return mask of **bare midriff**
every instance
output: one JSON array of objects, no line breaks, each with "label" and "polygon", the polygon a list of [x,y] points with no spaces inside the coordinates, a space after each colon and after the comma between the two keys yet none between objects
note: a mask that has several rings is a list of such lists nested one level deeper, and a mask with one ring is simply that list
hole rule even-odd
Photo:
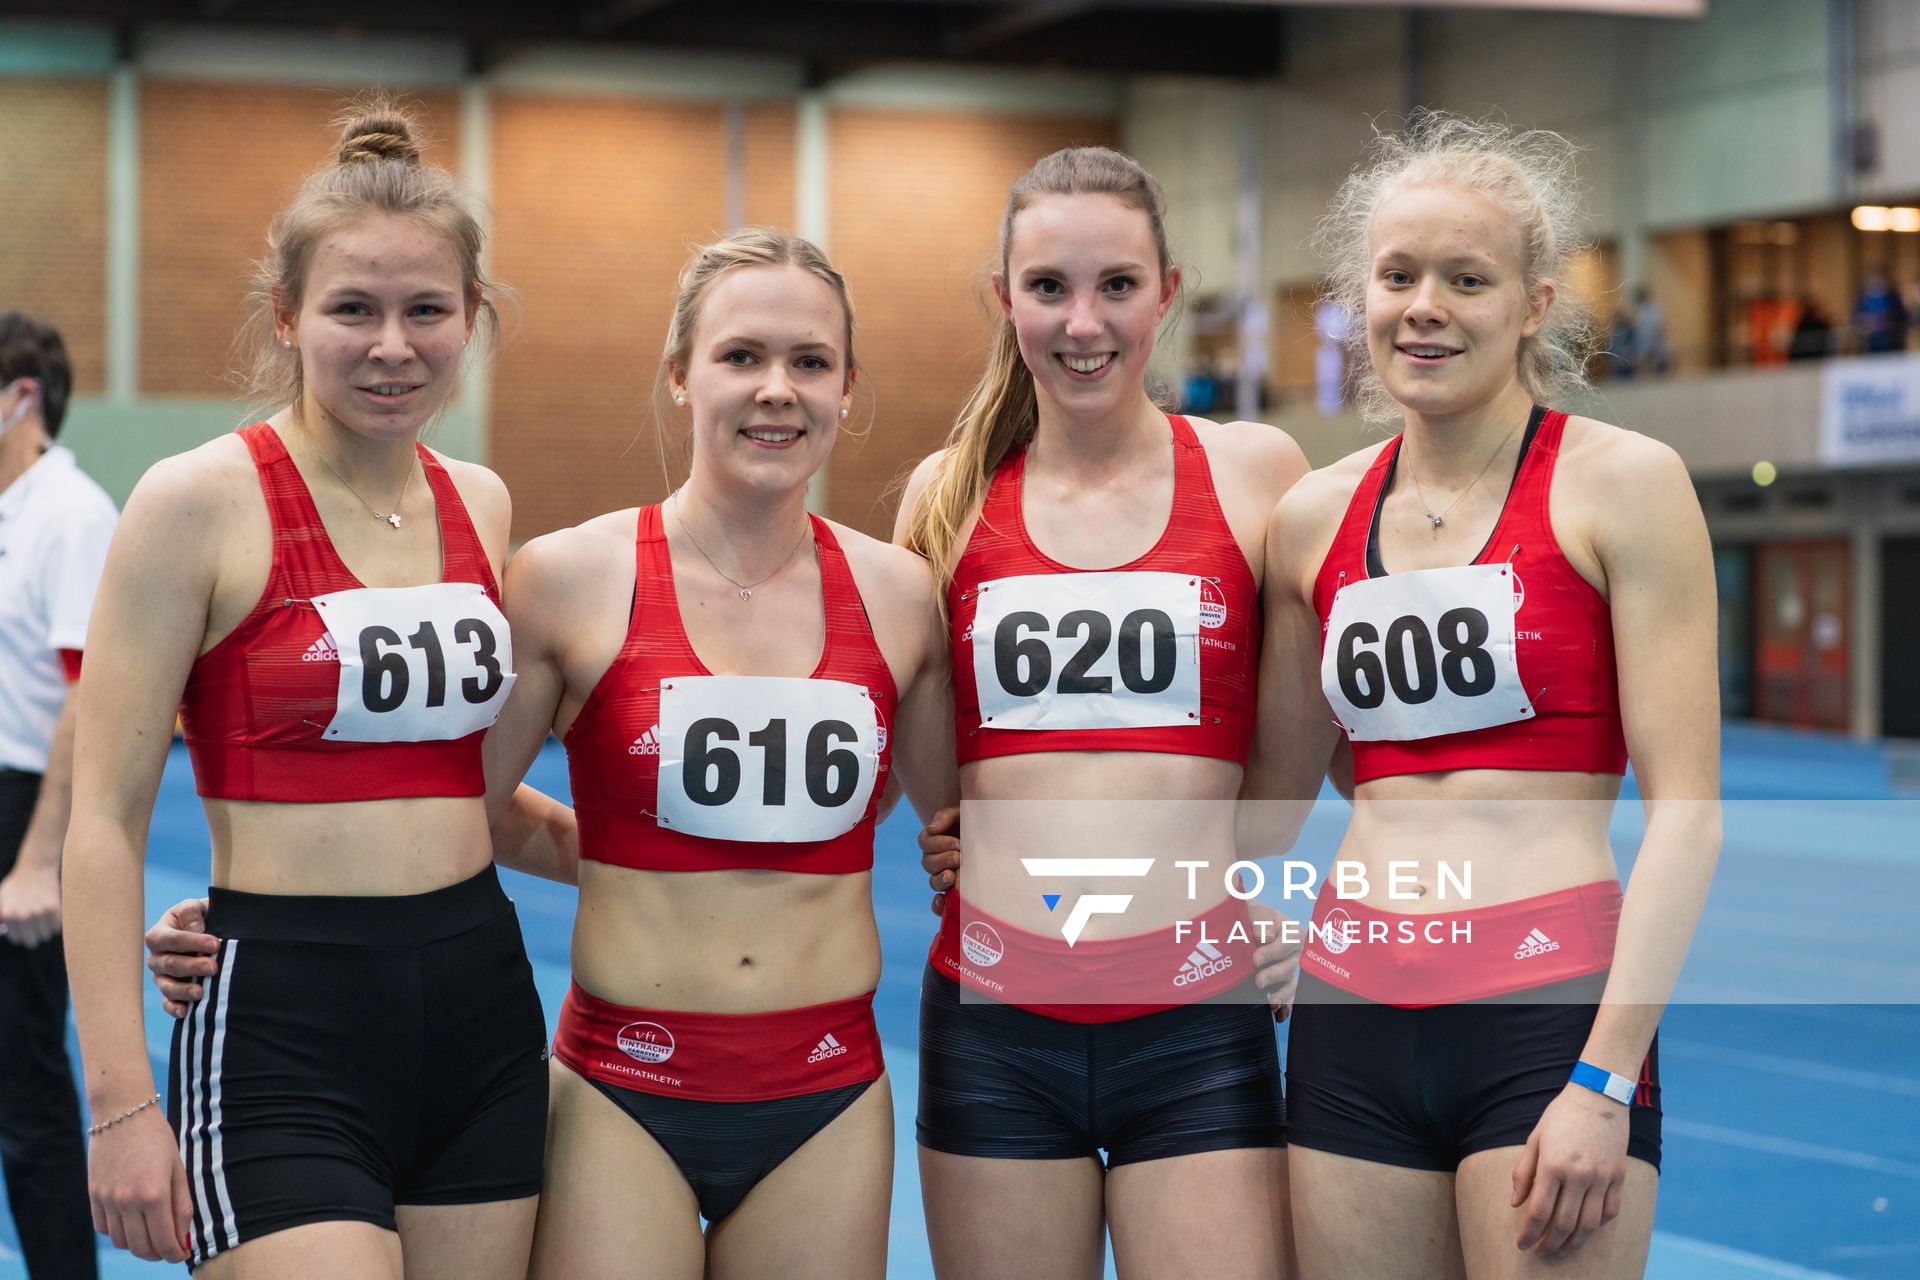
[{"label": "bare midriff", "polygon": [[[1609,823],[1623,780],[1614,774],[1498,770],[1462,770],[1445,773],[1401,775],[1369,781],[1356,789],[1354,813],[1336,857],[1362,867],[1369,891],[1354,898],[1378,909],[1408,914],[1429,914],[1518,901],[1576,886],[1617,879],[1618,872],[1608,839]],[[1469,877],[1467,898],[1460,892],[1460,878]]]},{"label": "bare midriff", "polygon": [[[963,799],[961,894],[967,906],[1032,932],[1059,933],[1058,909],[1048,909],[1041,893],[1132,895],[1125,913],[1092,916],[1082,936],[1095,939],[1138,935],[1200,914],[1225,899],[1225,870],[1233,860],[1233,803],[1241,786],[1242,766],[1231,760],[1146,752],[1034,752],[969,762],[959,772]],[[1152,858],[1153,866],[1146,877],[1079,877],[1044,882],[1030,874],[1022,858]],[[1176,861],[1207,861],[1211,870],[1197,877],[1198,896],[1189,893],[1189,874]]]},{"label": "bare midriff", "polygon": [[482,798],[474,797],[425,797],[319,804],[203,799],[212,838],[212,884],[248,893],[315,896],[393,896],[424,893],[464,881],[485,870],[493,855]]},{"label": "bare midriff", "polygon": [[602,1000],[640,1008],[731,1013],[770,1012],[853,998],[875,989],[880,971],[880,945],[873,913],[871,874],[808,874],[763,870],[668,872],[634,870],[600,862],[580,864],[580,897],[571,946],[574,980]]}]

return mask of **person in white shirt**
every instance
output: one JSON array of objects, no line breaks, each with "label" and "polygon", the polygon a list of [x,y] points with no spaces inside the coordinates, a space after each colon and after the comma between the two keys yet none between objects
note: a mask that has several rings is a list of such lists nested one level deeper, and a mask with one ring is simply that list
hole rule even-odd
[{"label": "person in white shirt", "polygon": [[94,1277],[96,1273],[78,1098],[65,1045],[68,994],[61,938],[60,858],[69,818],[73,733],[72,682],[77,679],[89,612],[117,515],[110,497],[78,469],[72,452],[53,443],[62,423],[72,380],[69,359],[58,331],[18,312],[0,313],[0,936],[0,1160],[28,1274],[34,1277]]}]

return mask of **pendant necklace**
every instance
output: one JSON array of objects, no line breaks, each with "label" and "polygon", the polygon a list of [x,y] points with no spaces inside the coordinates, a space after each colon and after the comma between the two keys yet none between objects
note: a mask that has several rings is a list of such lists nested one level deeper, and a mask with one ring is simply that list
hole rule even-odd
[{"label": "pendant necklace", "polygon": [[770,572],[761,578],[750,583],[743,583],[726,573],[703,548],[685,521],[681,506],[682,500],[680,492],[676,491],[673,495],[675,516],[684,534],[713,570],[738,589],[741,600],[751,600],[753,588],[759,587],[782,571],[793,560],[807,540],[810,529],[810,521],[803,523],[799,539],[786,557]]},{"label": "pendant necklace", "polygon": [[1426,500],[1410,458],[1406,461],[1408,472],[1413,481],[1417,497],[1430,524],[1432,533],[1436,538],[1444,519],[1479,482],[1491,467],[1493,461],[1503,453],[1506,445],[1517,428],[1509,431],[1489,457],[1477,475],[1454,499],[1444,510],[1436,514]]}]

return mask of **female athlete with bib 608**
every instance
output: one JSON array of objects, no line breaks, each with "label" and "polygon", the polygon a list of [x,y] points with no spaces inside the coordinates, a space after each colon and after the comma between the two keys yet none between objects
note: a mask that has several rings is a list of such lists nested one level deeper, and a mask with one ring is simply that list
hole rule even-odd
[{"label": "female athlete with bib 608", "polygon": [[[1270,428],[1169,417],[1144,390],[1156,329],[1179,293],[1157,183],[1125,155],[1084,147],[1044,157],[1009,192],[994,283],[1001,311],[987,368],[944,450],[919,465],[905,493],[895,536],[930,559],[947,599],[968,856],[965,896],[950,894],[923,983],[919,1133],[922,1182],[936,1269],[941,1276],[1097,1276],[1108,1222],[1121,1275],[1279,1275],[1285,1190],[1284,1111],[1272,1022],[1245,984],[1252,969],[1246,906],[1224,891],[1233,849],[1231,810],[1247,757],[1261,629],[1258,598],[1267,514],[1306,464],[1291,440]],[[1192,897],[1178,859],[1212,863]],[[1126,863],[1087,877],[1074,869],[1087,854]]]},{"label": "female athlete with bib 608", "polygon": [[497,795],[508,793],[552,728],[567,748],[579,837],[580,901],[572,942],[573,981],[555,1037],[547,1187],[534,1249],[535,1277],[883,1276],[892,1170],[891,1104],[872,1007],[881,956],[871,897],[874,828],[894,765],[936,806],[953,796],[944,657],[930,575],[917,557],[806,512],[807,482],[828,459],[854,394],[853,316],[844,281],[810,242],[749,229],[698,250],[683,273],[661,370],[676,410],[692,419],[689,480],[663,504],[613,513],[528,543],[511,562],[507,593],[522,681],[494,737]]},{"label": "female athlete with bib 608", "polygon": [[[1304,1275],[1638,1276],[1646,1263],[1657,1184],[1660,1096],[1653,1035],[1706,894],[1719,843],[1714,587],[1705,524],[1684,466],[1670,448],[1617,427],[1543,408],[1580,385],[1582,327],[1574,299],[1559,288],[1575,245],[1572,147],[1559,136],[1423,113],[1347,181],[1322,229],[1334,296],[1348,307],[1372,364],[1364,402],[1373,418],[1402,417],[1403,434],[1307,477],[1276,509],[1268,541],[1268,639],[1261,732],[1308,792],[1341,735],[1352,752],[1354,814],[1338,856],[1367,874],[1346,898],[1324,884],[1303,953],[1288,1060],[1294,1232]],[[1647,807],[1647,831],[1623,902],[1607,834],[1629,754]],[[1388,864],[1413,864],[1396,887]]]},{"label": "female athlete with bib 608", "polygon": [[[70,968],[92,1109],[91,1184],[96,1227],[141,1257],[188,1261],[206,1276],[339,1277],[477,1277],[523,1276],[538,1203],[546,1096],[544,1022],[512,908],[492,872],[481,743],[514,682],[512,648],[494,584],[510,524],[506,491],[489,471],[436,456],[417,439],[451,394],[476,323],[492,324],[477,212],[449,174],[422,164],[409,119],[379,104],[346,123],[337,162],[316,172],[273,226],[258,282],[256,393],[285,407],[269,419],[154,466],[130,497],[96,603],[81,699],[69,857]],[[206,997],[176,1029],[164,1112],[152,1083],[134,978],[145,838],[177,708],[213,837],[209,925],[224,939]]]}]

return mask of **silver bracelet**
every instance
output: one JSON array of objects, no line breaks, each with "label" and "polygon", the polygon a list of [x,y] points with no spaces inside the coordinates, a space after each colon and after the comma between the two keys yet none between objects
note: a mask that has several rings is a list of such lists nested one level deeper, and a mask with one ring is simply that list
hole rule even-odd
[{"label": "silver bracelet", "polygon": [[159,1103],[162,1095],[157,1093],[150,1098],[105,1121],[91,1125],[86,1132],[88,1137],[96,1136],[136,1114]]}]

